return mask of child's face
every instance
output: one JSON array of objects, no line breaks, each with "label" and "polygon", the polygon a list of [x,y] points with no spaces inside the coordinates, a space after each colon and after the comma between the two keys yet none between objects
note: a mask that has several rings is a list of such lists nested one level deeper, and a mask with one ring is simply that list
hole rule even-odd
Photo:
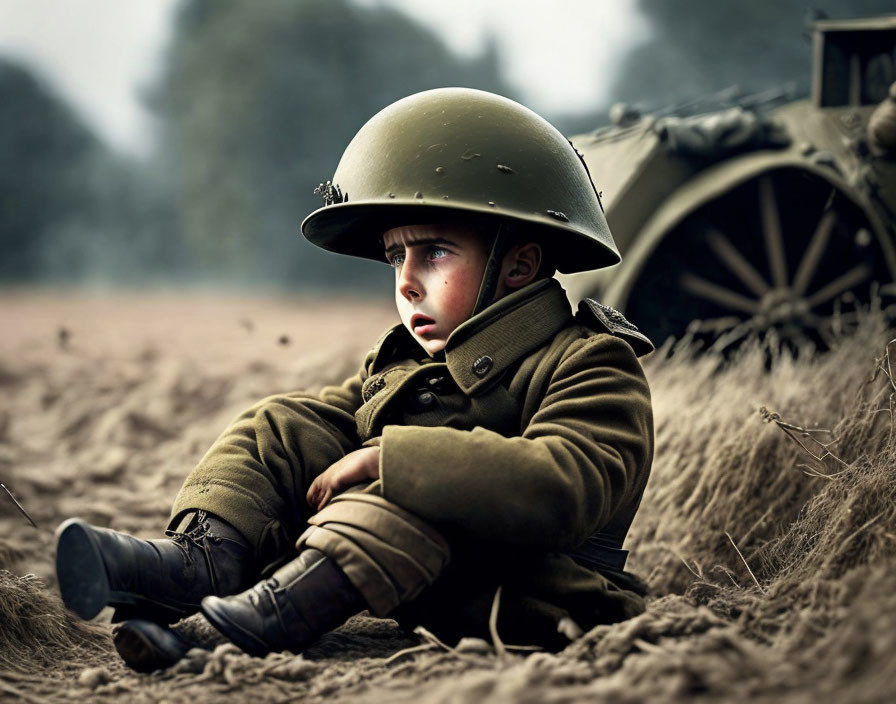
[{"label": "child's face", "polygon": [[402,322],[430,356],[442,351],[451,332],[471,316],[476,302],[488,255],[484,244],[472,229],[459,225],[440,224],[406,226],[390,229],[383,234],[386,257],[395,269],[396,278],[395,289],[396,303]]}]

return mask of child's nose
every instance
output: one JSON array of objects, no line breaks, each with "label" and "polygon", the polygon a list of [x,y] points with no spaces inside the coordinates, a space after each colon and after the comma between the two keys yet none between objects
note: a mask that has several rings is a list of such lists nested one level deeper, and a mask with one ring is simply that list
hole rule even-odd
[{"label": "child's nose", "polygon": [[416,267],[410,262],[406,261],[402,266],[399,272],[399,278],[398,285],[400,294],[409,301],[422,299],[424,292],[423,287],[416,273]]}]

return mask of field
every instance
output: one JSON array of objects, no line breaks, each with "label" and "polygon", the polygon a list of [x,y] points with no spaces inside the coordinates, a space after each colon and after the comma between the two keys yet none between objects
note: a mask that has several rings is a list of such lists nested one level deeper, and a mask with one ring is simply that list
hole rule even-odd
[{"label": "field", "polygon": [[36,530],[3,492],[0,496],[0,700],[34,702],[92,701],[165,702],[458,702],[883,702],[896,700],[896,447],[893,443],[896,343],[887,351],[891,335],[874,317],[822,358],[778,359],[769,370],[763,350],[748,348],[720,369],[720,360],[686,352],[646,361],[655,403],[657,448],[653,474],[628,542],[630,567],[647,579],[651,593],[648,612],[628,622],[594,629],[557,654],[506,651],[500,642],[466,640],[451,649],[427,634],[408,636],[388,621],[357,617],[302,655],[274,654],[260,661],[216,640],[198,617],[181,626],[208,642],[169,671],[143,676],[127,670],[111,646],[109,623],[82,623],[60,605],[52,571],[53,529],[70,515],[146,537],[159,537],[180,481],[239,410],[270,393],[336,382],[353,372],[364,351],[393,320],[391,309],[361,301],[146,295],[93,296],[82,294],[12,292],[0,295],[0,478],[35,521]]}]

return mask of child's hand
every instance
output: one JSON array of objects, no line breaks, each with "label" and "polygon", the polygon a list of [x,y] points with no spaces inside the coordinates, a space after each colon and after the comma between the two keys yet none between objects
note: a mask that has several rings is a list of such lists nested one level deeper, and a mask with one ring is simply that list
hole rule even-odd
[{"label": "child's hand", "polygon": [[380,447],[374,446],[363,448],[348,454],[333,464],[314,479],[307,493],[306,497],[308,504],[318,511],[322,509],[330,500],[335,493],[352,485],[379,478],[379,465]]}]

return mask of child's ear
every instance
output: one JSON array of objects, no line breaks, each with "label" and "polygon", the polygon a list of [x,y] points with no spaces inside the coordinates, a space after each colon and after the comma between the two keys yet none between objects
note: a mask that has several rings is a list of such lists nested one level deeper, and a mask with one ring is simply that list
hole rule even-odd
[{"label": "child's ear", "polygon": [[512,289],[519,288],[528,284],[536,277],[541,265],[542,251],[540,245],[533,243],[528,243],[523,245],[514,246],[505,257],[503,270],[504,274],[503,281],[506,287]]}]

